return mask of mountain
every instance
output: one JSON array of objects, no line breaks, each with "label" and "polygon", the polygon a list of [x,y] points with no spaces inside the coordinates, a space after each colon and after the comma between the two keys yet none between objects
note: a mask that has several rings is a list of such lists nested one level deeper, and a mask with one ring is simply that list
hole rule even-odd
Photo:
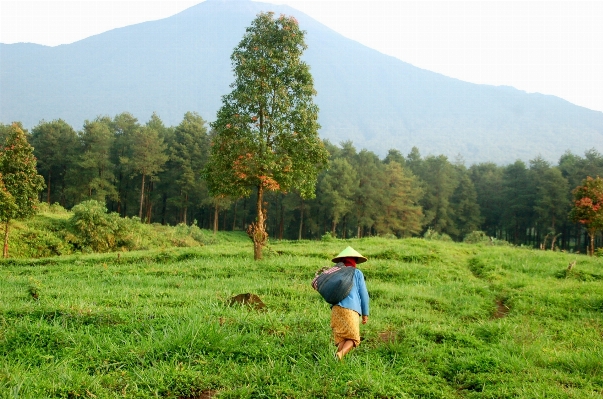
[{"label": "mountain", "polygon": [[384,156],[391,147],[405,154],[415,145],[423,154],[443,154],[453,159],[459,154],[469,163],[489,161],[507,163],[520,159],[526,161],[539,155],[554,163],[567,149],[579,155],[589,148],[603,149],[603,113],[577,106],[557,97],[539,94],[528,94],[513,88],[472,84],[421,69],[350,40],[293,8],[243,0],[207,0],[172,17],[116,29],[70,44],[53,47],[31,44],[0,44],[0,122],[7,123],[18,119],[29,129],[42,120],[64,119],[78,130],[86,119],[93,119],[99,115],[115,115],[126,110],[145,122],[155,110],[167,125],[177,125],[186,111],[198,111],[207,121],[212,121],[233,78],[229,56],[258,12],[266,11],[295,16],[307,34],[308,49],[304,55],[314,77],[320,111],[321,136],[335,143],[350,139],[358,149],[365,148]]}]

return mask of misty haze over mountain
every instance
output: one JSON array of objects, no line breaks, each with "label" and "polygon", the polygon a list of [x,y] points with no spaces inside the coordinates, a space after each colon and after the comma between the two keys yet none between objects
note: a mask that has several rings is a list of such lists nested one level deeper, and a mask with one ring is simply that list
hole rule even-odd
[{"label": "misty haze over mountain", "polygon": [[102,115],[112,116],[127,110],[144,123],[155,110],[167,125],[177,125],[186,111],[195,111],[211,122],[233,78],[229,56],[258,12],[267,11],[296,16],[302,29],[307,31],[305,61],[310,65],[318,94],[315,100],[319,107],[320,136],[336,143],[350,139],[358,149],[365,148],[384,156],[391,147],[407,154],[414,145],[424,154],[443,154],[453,159],[459,154],[469,163],[490,161],[501,163],[532,159],[539,155],[554,163],[567,149],[579,155],[589,148],[603,149],[603,113],[577,106],[557,97],[523,92],[513,88],[472,84],[421,69],[376,51],[344,37],[300,12],[289,7],[248,1],[209,0],[172,17],[113,30],[71,44],[49,47],[32,44],[0,44],[0,122],[20,121],[29,129],[43,120],[64,119],[78,130],[86,119]]}]

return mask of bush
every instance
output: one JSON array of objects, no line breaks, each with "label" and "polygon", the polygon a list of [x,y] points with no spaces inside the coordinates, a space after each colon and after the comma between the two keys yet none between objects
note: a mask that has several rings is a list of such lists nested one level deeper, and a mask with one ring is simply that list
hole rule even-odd
[{"label": "bush", "polygon": [[58,203],[54,203],[50,205],[45,202],[41,202],[37,204],[38,212],[38,213],[47,214],[66,214],[70,212],[68,211]]},{"label": "bush", "polygon": [[77,234],[66,237],[77,248],[84,252],[108,252],[121,247],[125,247],[131,250],[136,239],[136,234],[140,224],[138,218],[122,218],[116,213],[112,213],[108,214],[105,205],[95,200],[90,200],[81,203],[73,207],[73,215],[69,221],[70,227]]},{"label": "bush", "polygon": [[327,232],[321,236],[321,241],[332,241],[336,240],[336,237],[329,232]]},{"label": "bush", "polygon": [[36,258],[70,254],[72,250],[71,246],[63,241],[61,237],[48,230],[30,229],[20,234],[20,246],[22,246],[21,255]]},{"label": "bush", "polygon": [[425,232],[424,237],[424,239],[428,240],[441,241],[452,241],[452,239],[448,234],[444,233],[438,233],[430,228]]},{"label": "bush", "polygon": [[484,232],[482,231],[473,231],[465,236],[463,240],[463,242],[470,244],[486,243],[491,241],[490,237]]},{"label": "bush", "polygon": [[202,229],[194,222],[189,226],[182,224],[175,226],[142,223],[138,217],[121,217],[116,213],[109,213],[103,203],[93,200],[89,200],[76,205],[70,212],[57,204],[40,203],[38,215],[26,221],[15,221],[12,231],[11,257],[24,258],[35,258],[67,255],[79,252],[83,253],[143,250],[176,247],[195,247],[214,244],[226,241],[236,243],[243,242],[247,243],[249,239],[244,232],[220,232],[216,234]]}]

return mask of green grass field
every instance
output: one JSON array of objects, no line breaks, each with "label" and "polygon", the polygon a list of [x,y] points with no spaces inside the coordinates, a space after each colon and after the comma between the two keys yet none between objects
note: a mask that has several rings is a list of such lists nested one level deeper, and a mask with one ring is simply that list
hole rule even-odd
[{"label": "green grass field", "polygon": [[[343,241],[272,242],[262,261],[253,262],[251,242],[234,238],[201,247],[126,253],[11,260],[0,263],[0,398],[414,398],[599,398],[603,396],[603,260],[579,255],[538,251],[518,248],[459,244],[418,239],[390,240],[377,238]],[[361,327],[363,343],[340,363],[334,360],[329,325],[329,307],[309,285],[314,273],[348,244],[370,259],[363,267],[371,299],[370,323]],[[228,304],[232,296],[246,292],[257,294],[266,305],[266,312]],[[567,265],[575,260],[577,265],[568,273]]]}]

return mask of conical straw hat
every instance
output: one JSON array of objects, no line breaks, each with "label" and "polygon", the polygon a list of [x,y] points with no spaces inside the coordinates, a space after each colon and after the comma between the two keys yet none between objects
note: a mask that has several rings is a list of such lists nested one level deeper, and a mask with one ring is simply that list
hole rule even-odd
[{"label": "conical straw hat", "polygon": [[367,261],[367,258],[363,256],[355,250],[350,246],[346,248],[334,258],[333,257],[332,262],[336,263],[347,257],[357,258],[357,263],[363,263]]}]

